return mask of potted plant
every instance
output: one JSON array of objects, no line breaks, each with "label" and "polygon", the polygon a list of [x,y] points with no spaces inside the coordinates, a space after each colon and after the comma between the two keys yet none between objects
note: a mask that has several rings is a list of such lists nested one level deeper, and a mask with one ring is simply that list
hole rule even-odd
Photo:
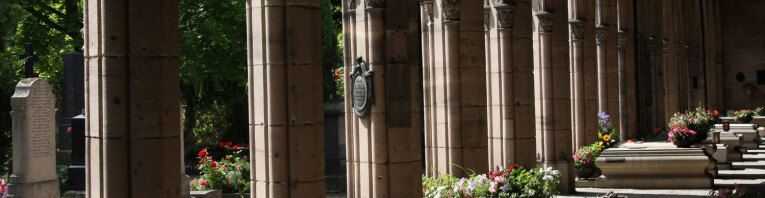
[{"label": "potted plant", "polygon": [[602,143],[597,142],[587,146],[582,147],[572,156],[575,162],[575,166],[577,177],[582,178],[594,178],[600,176],[600,171],[597,167],[595,163],[596,158],[599,157],[602,151],[601,149]]},{"label": "potted plant", "polygon": [[736,119],[737,120],[743,123],[748,123],[752,120],[755,113],[753,110],[741,109],[743,110],[736,111],[734,112],[734,116]]},{"label": "potted plant", "polygon": [[695,131],[686,127],[676,127],[671,130],[668,134],[668,141],[671,142],[679,148],[689,148],[695,141],[698,132]]},{"label": "potted plant", "polygon": [[678,128],[688,128],[698,133],[694,138],[693,143],[697,143],[707,138],[708,133],[713,126],[721,122],[719,116],[719,112],[716,110],[708,110],[702,107],[697,107],[696,109],[691,111],[687,111],[684,113],[675,113],[670,119],[668,124],[669,128],[673,129]]},{"label": "potted plant", "polygon": [[610,120],[610,116],[604,112],[600,112],[598,115],[598,134],[599,142],[601,142],[602,147],[600,148],[605,149],[613,147],[617,145],[619,140],[619,135],[615,131]]},{"label": "potted plant", "polygon": [[200,161],[198,169],[202,175],[198,178],[191,181],[190,184],[191,188],[195,190],[220,190],[224,193],[237,193],[241,196],[245,196],[250,189],[250,182],[249,178],[250,174],[250,164],[246,155],[242,156],[241,154],[242,150],[236,148],[231,155],[227,155],[216,161],[213,157],[209,155],[207,149],[204,149],[198,153]]}]

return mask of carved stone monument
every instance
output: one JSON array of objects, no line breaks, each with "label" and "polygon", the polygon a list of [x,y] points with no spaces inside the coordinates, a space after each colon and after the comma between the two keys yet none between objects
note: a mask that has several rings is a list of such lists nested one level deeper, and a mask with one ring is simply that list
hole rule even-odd
[{"label": "carved stone monument", "polygon": [[374,105],[374,91],[373,70],[369,69],[366,63],[362,57],[357,57],[355,66],[350,76],[350,82],[352,82],[351,90],[353,106],[355,112],[358,116],[363,117],[369,114],[372,105]]},{"label": "carved stone monument", "polygon": [[11,98],[12,111],[13,163],[9,186],[9,197],[32,197],[36,198],[59,197],[59,188],[55,170],[55,122],[54,112],[55,100],[48,83],[40,78],[25,78],[18,83],[14,94]]}]

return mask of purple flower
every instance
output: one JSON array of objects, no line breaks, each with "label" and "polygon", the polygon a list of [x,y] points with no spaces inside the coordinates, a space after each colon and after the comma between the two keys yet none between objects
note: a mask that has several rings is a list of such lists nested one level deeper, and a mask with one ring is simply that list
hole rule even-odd
[{"label": "purple flower", "polygon": [[558,173],[558,170],[553,170],[552,173],[554,175],[558,175],[559,171]]},{"label": "purple flower", "polygon": [[600,112],[598,115],[598,120],[599,124],[601,127],[605,127],[609,125],[610,125],[610,116],[604,112]]},{"label": "purple flower", "polygon": [[505,186],[504,186],[500,188],[503,192],[508,192],[509,191],[509,187]]},{"label": "purple flower", "polygon": [[547,180],[549,176],[548,175],[544,175],[542,179],[545,180]]}]

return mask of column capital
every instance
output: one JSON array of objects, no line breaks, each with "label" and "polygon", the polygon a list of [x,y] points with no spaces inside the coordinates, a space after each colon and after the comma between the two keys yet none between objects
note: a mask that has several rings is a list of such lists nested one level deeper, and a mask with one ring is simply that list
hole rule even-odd
[{"label": "column capital", "polygon": [[598,24],[595,29],[596,37],[596,44],[599,45],[603,44],[607,42],[608,32],[608,28],[609,26],[605,24]]},{"label": "column capital", "polygon": [[617,50],[621,52],[624,52],[626,47],[626,43],[627,37],[626,39],[627,33],[628,31],[624,29],[619,29],[619,31],[617,33]]},{"label": "column capital", "polygon": [[460,14],[461,0],[442,0],[441,3],[442,10],[444,17],[443,21],[459,21],[460,19]]},{"label": "column capital", "polygon": [[513,24],[515,7],[514,4],[510,3],[496,3],[495,6],[497,22],[497,27],[500,29],[511,29],[513,28]]},{"label": "column capital", "polygon": [[577,40],[583,40],[584,36],[584,23],[585,21],[581,19],[576,19],[569,21],[569,22],[571,34],[571,39],[576,41]]},{"label": "column capital", "polygon": [[424,11],[427,15],[426,19],[427,17],[428,22],[433,22],[433,0],[424,0],[426,1],[421,1],[421,5],[423,6]]},{"label": "column capital", "polygon": [[384,8],[385,4],[384,0],[365,0],[365,5],[367,9],[372,8]]},{"label": "column capital", "polygon": [[349,10],[354,10],[356,6],[356,1],[358,0],[347,0],[348,2],[348,6]]},{"label": "column capital", "polygon": [[491,11],[491,7],[484,5],[483,12],[483,18],[484,30],[487,31],[490,29],[490,23],[491,17],[490,19]]},{"label": "column capital", "polygon": [[539,33],[543,34],[552,33],[553,27],[553,19],[554,13],[543,10],[539,12],[538,11],[536,15],[538,19],[538,27]]}]

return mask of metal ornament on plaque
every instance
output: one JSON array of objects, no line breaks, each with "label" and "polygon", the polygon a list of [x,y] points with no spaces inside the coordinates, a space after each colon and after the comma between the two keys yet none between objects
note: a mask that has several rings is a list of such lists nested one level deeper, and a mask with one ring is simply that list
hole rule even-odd
[{"label": "metal ornament on plaque", "polygon": [[351,91],[352,98],[351,99],[354,110],[357,116],[363,117],[369,114],[372,105],[374,105],[374,97],[373,70],[367,68],[367,64],[364,61],[362,57],[357,57],[353,70],[349,77],[351,82],[352,82]]}]

